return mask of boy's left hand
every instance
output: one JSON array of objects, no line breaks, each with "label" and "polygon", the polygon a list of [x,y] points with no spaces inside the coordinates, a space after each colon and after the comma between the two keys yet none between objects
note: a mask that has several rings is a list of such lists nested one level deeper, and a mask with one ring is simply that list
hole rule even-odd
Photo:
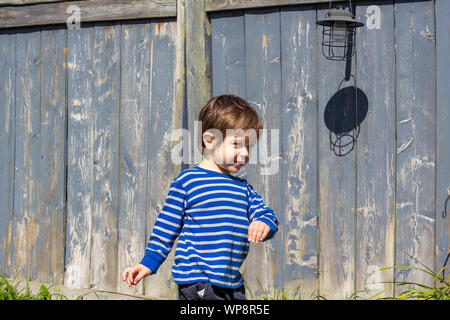
[{"label": "boy's left hand", "polygon": [[270,230],[270,228],[266,223],[259,221],[253,221],[250,225],[248,231],[248,239],[250,242],[254,242],[256,243],[265,239],[268,234]]}]

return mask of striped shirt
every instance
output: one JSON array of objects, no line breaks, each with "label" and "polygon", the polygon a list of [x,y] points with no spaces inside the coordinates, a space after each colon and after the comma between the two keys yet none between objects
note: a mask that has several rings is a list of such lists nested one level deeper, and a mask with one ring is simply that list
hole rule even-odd
[{"label": "striped shirt", "polygon": [[265,205],[261,197],[245,179],[195,166],[181,172],[171,184],[163,207],[156,220],[143,258],[140,263],[146,266],[155,274],[168,255],[177,237],[178,239],[172,270],[172,274],[176,283],[181,284],[200,282],[209,282],[214,285],[230,288],[238,288],[243,284],[244,280],[239,270],[249,250],[248,227],[252,221],[262,221],[270,227],[270,231],[265,240],[272,238],[278,228],[278,222],[273,210]]}]

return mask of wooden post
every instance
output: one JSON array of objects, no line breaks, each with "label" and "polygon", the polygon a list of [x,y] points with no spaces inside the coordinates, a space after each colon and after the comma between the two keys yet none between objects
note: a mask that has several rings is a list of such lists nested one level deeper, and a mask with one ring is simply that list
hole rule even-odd
[{"label": "wooden post", "polygon": [[[192,142],[195,135],[194,121],[198,120],[198,116],[200,111],[211,95],[211,82],[210,49],[211,24],[206,14],[204,0],[185,0],[186,44],[186,95],[188,122],[188,129],[190,133]],[[198,164],[201,160],[201,128],[198,128],[197,143],[194,143],[191,148],[191,156],[189,164]]]},{"label": "wooden post", "polygon": [[[175,61],[175,72],[174,76],[175,80],[174,89],[174,103],[180,118],[177,118],[177,123],[179,123],[179,128],[184,128],[184,117],[186,109],[186,73],[185,56],[186,48],[185,44],[186,36],[185,11],[185,0],[177,0],[177,10],[176,14],[177,18],[176,23],[176,37],[175,44],[176,48]],[[175,164],[176,171],[179,172],[187,166],[182,162],[179,168]],[[186,137],[183,137],[183,151],[187,145]]]},{"label": "wooden post", "polygon": [[[436,25],[436,78],[437,82],[436,87],[436,153],[436,243],[435,247],[436,253],[436,274],[444,265],[448,252],[450,252],[450,200],[447,206],[447,216],[443,215],[447,198],[450,194],[450,161],[450,142],[448,138],[450,135],[450,127],[448,124],[450,120],[450,72],[448,68],[439,68],[448,64],[450,61],[448,54],[450,47],[450,40],[448,36],[448,31],[450,27],[450,22],[447,15],[450,10],[450,3],[446,1],[436,1],[435,5]],[[448,276],[450,273],[450,267],[448,267],[443,275]],[[447,260],[447,266],[450,264]]]}]

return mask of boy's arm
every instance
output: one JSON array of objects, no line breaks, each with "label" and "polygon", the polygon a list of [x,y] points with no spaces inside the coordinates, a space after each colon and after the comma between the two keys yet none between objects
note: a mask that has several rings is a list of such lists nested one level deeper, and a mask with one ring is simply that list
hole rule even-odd
[{"label": "boy's arm", "polygon": [[270,227],[270,231],[263,241],[271,239],[277,231],[279,222],[277,218],[275,217],[274,210],[265,205],[263,201],[261,196],[256,192],[250,184],[248,184],[249,198],[249,207],[248,214],[250,222],[259,221],[264,223]]},{"label": "boy's arm", "polygon": [[175,240],[178,236],[183,225],[183,219],[184,201],[186,193],[178,181],[173,181],[171,185],[163,207],[154,225],[146,250],[145,255],[140,263],[148,268],[155,274],[168,255],[171,250]]}]

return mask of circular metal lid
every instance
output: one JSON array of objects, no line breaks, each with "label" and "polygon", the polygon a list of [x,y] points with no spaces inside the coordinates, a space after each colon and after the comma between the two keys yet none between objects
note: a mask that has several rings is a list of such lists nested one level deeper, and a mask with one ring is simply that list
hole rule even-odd
[{"label": "circular metal lid", "polygon": [[332,10],[327,13],[327,18],[320,20],[316,22],[318,25],[327,26],[332,26],[337,22],[342,22],[346,23],[348,27],[361,27],[365,24],[354,19],[353,15],[348,11],[343,8],[338,8]]}]

